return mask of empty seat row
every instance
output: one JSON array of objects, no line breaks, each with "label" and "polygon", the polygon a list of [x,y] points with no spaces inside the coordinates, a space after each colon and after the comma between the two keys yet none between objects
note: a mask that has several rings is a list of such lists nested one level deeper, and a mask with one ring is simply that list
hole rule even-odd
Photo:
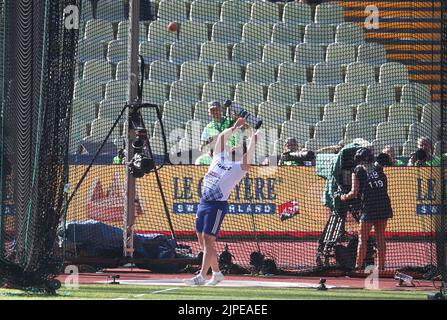
[{"label": "empty seat row", "polygon": [[[381,83],[374,83],[367,86],[351,83],[340,83],[335,86],[334,91],[328,86],[316,83],[307,83],[305,72],[296,64],[280,64],[276,81],[274,69],[269,69],[263,64],[249,64],[245,73],[245,81],[242,81],[242,72],[237,64],[223,63],[216,63],[212,70],[205,64],[187,62],[182,65],[179,75],[175,64],[153,62],[149,74],[150,83],[146,83],[145,88],[153,90],[150,95],[156,97],[162,96],[154,93],[163,87],[163,96],[174,95],[186,101],[200,101],[201,90],[203,83],[203,95],[211,100],[225,98],[229,98],[228,94],[224,97],[223,92],[232,92],[232,87],[235,86],[235,99],[246,104],[257,104],[263,101],[275,101],[284,105],[290,105],[298,101],[317,106],[321,106],[331,102],[341,105],[356,105],[363,102],[379,106],[389,106],[399,102],[407,105],[420,106],[431,102],[428,86],[414,83],[405,85],[397,90],[393,84]],[[76,82],[74,92],[74,98],[95,101],[101,101],[104,95],[106,99],[116,100],[115,96],[124,102],[127,98],[127,66],[125,62],[119,64],[117,70],[117,78],[123,80],[109,81],[111,72],[109,66],[96,61],[92,61],[86,64],[84,72],[84,79]],[[199,90],[190,90],[199,86]],[[155,99],[156,103],[163,100]],[[103,87],[106,83],[105,92]]]},{"label": "empty seat row", "polygon": [[[215,22],[210,33],[206,24],[190,21],[185,22],[179,25],[178,32],[172,32],[167,29],[167,23],[162,21],[154,21],[149,26],[148,31],[145,23],[140,23],[139,32],[139,37],[140,41],[146,40],[159,43],[172,43],[178,41],[186,41],[190,43],[199,44],[209,40],[222,43],[231,43],[246,42],[258,44],[272,43],[298,44],[303,42],[321,45],[328,45],[332,43],[351,44],[359,45],[364,43],[364,36],[362,28],[352,23],[343,23],[338,25],[335,30],[332,26],[313,24],[306,25],[304,30],[295,25],[279,23],[273,25],[248,22],[243,25],[234,24],[226,22]],[[102,42],[115,40],[114,30],[112,24],[106,21],[96,19],[87,21],[83,39],[92,42]],[[127,42],[129,25],[127,20],[119,23],[116,39]]]},{"label": "empty seat row", "polygon": [[343,8],[333,3],[325,3],[317,6],[315,12],[315,18],[312,17],[312,9],[310,5],[298,2],[290,2],[285,4],[282,11],[279,3],[263,1],[257,1],[252,3],[248,1],[232,0],[223,2],[221,1],[196,0],[191,3],[189,13],[188,7],[184,1],[174,0],[161,0],[158,6],[158,19],[166,21],[184,21],[188,19],[195,21],[207,23],[212,23],[221,20],[242,23],[249,21],[253,21],[265,23],[274,23],[281,21],[297,24],[307,24],[315,21],[315,23],[332,25],[342,23],[344,20]]}]

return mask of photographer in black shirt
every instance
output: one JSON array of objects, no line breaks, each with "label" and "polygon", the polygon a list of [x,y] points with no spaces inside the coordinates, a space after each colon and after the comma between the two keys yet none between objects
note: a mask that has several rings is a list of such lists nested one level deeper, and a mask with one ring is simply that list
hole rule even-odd
[{"label": "photographer in black shirt", "polygon": [[387,178],[383,171],[383,167],[376,162],[374,164],[374,157],[371,151],[367,148],[360,148],[355,155],[355,163],[357,164],[352,175],[352,187],[349,193],[341,195],[340,200],[346,201],[359,198],[362,204],[361,208],[360,223],[359,240],[357,253],[356,268],[363,268],[369,234],[374,226],[376,235],[378,256],[378,266],[379,270],[384,270],[386,250],[385,233],[388,219],[393,216],[391,202],[387,190]]},{"label": "photographer in black shirt", "polygon": [[311,166],[315,165],[316,157],[314,152],[310,150],[305,149],[299,150],[299,144],[295,138],[289,137],[284,145],[284,149],[282,153],[278,162],[278,166]]}]

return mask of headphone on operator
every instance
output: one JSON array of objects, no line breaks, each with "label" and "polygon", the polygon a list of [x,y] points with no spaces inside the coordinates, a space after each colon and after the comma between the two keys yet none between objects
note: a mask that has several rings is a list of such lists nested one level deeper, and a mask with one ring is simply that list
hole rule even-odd
[{"label": "headphone on operator", "polygon": [[374,157],[370,149],[363,147],[359,149],[358,149],[354,157],[354,160],[356,164],[359,164],[361,162],[372,162],[374,161]]}]

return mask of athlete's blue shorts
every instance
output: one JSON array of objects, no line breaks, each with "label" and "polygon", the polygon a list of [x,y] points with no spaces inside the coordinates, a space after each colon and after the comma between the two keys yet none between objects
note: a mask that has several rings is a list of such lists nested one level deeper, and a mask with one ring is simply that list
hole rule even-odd
[{"label": "athlete's blue shorts", "polygon": [[205,201],[201,200],[200,204],[199,204],[196,216],[196,231],[199,233],[203,233],[214,236],[217,236],[225,216],[228,211],[228,201]]}]

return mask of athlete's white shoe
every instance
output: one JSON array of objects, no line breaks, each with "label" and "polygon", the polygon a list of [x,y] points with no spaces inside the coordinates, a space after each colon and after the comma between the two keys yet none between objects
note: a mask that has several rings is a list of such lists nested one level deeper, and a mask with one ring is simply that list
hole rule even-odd
[{"label": "athlete's white shoe", "polygon": [[213,274],[212,278],[204,284],[207,286],[214,286],[218,284],[219,283],[224,280],[224,275],[221,273],[216,273],[218,274]]},{"label": "athlete's white shoe", "polygon": [[197,286],[204,285],[206,282],[205,278],[204,278],[200,275],[198,275],[190,279],[184,279],[183,281],[186,285]]}]

